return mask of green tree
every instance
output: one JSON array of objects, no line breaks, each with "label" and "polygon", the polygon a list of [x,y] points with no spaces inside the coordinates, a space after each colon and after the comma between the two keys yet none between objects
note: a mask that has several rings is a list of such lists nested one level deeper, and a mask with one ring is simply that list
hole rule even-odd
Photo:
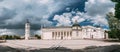
[{"label": "green tree", "polygon": [[16,39],[20,39],[20,36],[14,35],[13,38]]},{"label": "green tree", "polygon": [[20,39],[20,36],[14,35],[2,35],[1,37],[0,35],[0,39]]},{"label": "green tree", "polygon": [[119,19],[120,21],[120,0],[110,0],[114,2],[115,2],[115,17]]},{"label": "green tree", "polygon": [[34,36],[38,39],[41,39],[41,36],[40,35],[36,35]]},{"label": "green tree", "polygon": [[107,14],[109,26],[110,27],[110,31],[107,33],[109,33],[109,37],[112,38],[118,38],[120,41],[120,32],[119,34],[120,30],[120,19],[119,21],[117,17],[116,19],[112,12],[111,12]]}]

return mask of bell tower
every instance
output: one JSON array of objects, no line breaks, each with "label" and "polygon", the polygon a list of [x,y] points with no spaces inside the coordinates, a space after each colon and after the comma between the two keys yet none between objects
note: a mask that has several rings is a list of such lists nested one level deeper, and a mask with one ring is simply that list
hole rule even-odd
[{"label": "bell tower", "polygon": [[28,19],[26,20],[25,29],[25,40],[29,40],[30,36],[30,24]]}]

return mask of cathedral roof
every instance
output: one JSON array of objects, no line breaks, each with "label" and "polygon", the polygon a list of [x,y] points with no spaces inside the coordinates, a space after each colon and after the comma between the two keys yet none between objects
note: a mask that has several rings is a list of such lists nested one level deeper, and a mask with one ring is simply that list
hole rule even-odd
[{"label": "cathedral roof", "polygon": [[59,26],[57,27],[42,27],[48,29],[60,28],[71,28],[71,26]]},{"label": "cathedral roof", "polygon": [[71,26],[81,26],[78,24],[74,24]]}]

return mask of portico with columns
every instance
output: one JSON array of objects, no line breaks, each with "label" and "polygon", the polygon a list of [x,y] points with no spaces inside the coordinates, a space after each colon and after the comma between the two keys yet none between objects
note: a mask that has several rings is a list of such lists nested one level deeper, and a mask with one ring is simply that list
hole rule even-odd
[{"label": "portico with columns", "polygon": [[52,33],[52,39],[71,39],[72,35],[72,31],[57,31],[59,32],[55,31],[53,32]]}]

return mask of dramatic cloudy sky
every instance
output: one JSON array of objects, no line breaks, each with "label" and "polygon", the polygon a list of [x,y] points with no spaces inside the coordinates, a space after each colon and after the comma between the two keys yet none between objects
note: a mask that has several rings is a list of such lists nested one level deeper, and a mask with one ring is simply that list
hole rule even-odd
[{"label": "dramatic cloudy sky", "polygon": [[29,20],[31,24],[31,33],[34,34],[40,34],[40,30],[39,30],[41,25],[46,27],[57,26],[70,26],[75,22],[73,21],[77,20],[81,26],[90,25],[94,25],[92,26],[99,25],[103,28],[105,29],[108,28],[108,22],[107,24],[106,14],[109,12],[114,12],[114,3],[113,3],[109,0],[0,0],[0,35],[8,34],[12,35],[10,34],[17,34],[24,35],[24,25],[26,21],[26,19],[30,19]]}]

